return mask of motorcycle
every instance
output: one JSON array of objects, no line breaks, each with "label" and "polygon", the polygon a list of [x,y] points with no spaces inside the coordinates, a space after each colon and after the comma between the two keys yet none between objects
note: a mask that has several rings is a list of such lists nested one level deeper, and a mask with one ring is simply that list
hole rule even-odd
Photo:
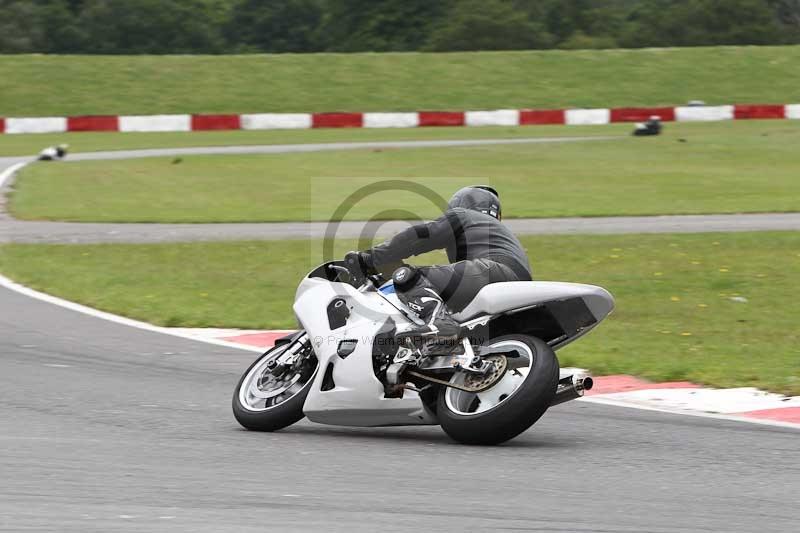
[{"label": "motorcycle", "polygon": [[420,321],[396,296],[392,282],[363,272],[351,254],[346,260],[325,262],[307,275],[297,289],[293,309],[302,329],[281,339],[253,363],[242,376],[233,394],[233,412],[238,422],[249,430],[274,431],[290,426],[305,417],[316,423],[351,426],[439,425],[454,440],[469,444],[498,444],[513,438],[532,426],[549,407],[581,397],[593,384],[589,374],[561,373],[555,351],[587,334],[614,310],[614,297],[602,287],[575,283],[532,281],[503,282],[487,285],[455,318],[461,325],[460,343],[422,357],[416,345],[398,335]]}]

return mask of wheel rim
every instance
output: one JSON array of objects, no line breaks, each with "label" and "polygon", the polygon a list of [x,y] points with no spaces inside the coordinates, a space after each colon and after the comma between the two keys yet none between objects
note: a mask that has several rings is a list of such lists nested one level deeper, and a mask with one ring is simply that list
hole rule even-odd
[{"label": "wheel rim", "polygon": [[[520,357],[508,358],[508,369],[502,379],[494,386],[484,391],[477,393],[468,392],[449,387],[445,392],[445,402],[448,409],[453,413],[464,416],[476,415],[494,408],[506,401],[518,391],[531,369],[534,361],[534,354],[531,348],[523,342],[514,340],[504,340],[489,345],[490,348],[509,348],[517,351]],[[462,381],[464,376],[460,372],[455,379]]]},{"label": "wheel rim", "polygon": [[256,412],[263,412],[277,407],[303,391],[313,380],[318,365],[316,358],[313,354],[300,356],[296,364],[279,377],[275,376],[268,367],[271,361],[275,361],[289,349],[294,348],[299,350],[310,349],[307,343],[294,343],[275,350],[261,359],[250,369],[245,377],[239,390],[239,403],[246,410]]}]

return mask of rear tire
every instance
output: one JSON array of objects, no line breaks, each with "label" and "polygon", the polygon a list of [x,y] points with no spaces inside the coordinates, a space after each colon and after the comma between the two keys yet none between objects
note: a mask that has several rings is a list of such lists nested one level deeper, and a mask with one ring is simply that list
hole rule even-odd
[{"label": "rear tire", "polygon": [[285,428],[299,421],[304,418],[303,407],[318,367],[315,356],[313,360],[317,366],[298,392],[278,404],[261,410],[256,410],[249,408],[242,403],[242,386],[248,386],[245,383],[254,368],[262,364],[267,360],[276,358],[293,345],[289,343],[270,349],[253,362],[240,379],[234,391],[232,402],[233,415],[244,428],[250,430],[271,432]]},{"label": "rear tire", "polygon": [[[480,411],[481,398],[444,386],[437,399],[438,416],[443,430],[455,440],[465,444],[494,445],[510,440],[531,427],[548,409],[555,395],[559,378],[559,364],[555,354],[548,344],[537,338],[521,334],[511,334],[492,339],[486,344],[493,347],[505,345],[514,346],[519,350],[525,348],[528,353],[524,356],[532,358],[524,378],[515,377],[521,373],[505,377],[494,387],[480,394],[491,393],[496,387],[500,387],[506,379],[521,380],[514,391],[499,397],[498,404]],[[471,406],[462,411],[456,405]]]}]

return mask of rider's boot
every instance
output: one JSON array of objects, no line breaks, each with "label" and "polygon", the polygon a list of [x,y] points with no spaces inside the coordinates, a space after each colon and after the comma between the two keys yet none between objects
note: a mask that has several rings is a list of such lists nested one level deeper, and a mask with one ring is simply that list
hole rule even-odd
[{"label": "rider's boot", "polygon": [[[440,352],[451,353],[458,344],[460,330],[460,326],[453,318],[441,297],[424,277],[420,276],[411,267],[403,267],[396,271],[393,277],[395,283],[401,290],[397,291],[398,298],[410,308],[423,323],[397,335],[401,345],[405,345],[409,340],[425,356]],[[416,277],[408,281],[411,276]]]}]

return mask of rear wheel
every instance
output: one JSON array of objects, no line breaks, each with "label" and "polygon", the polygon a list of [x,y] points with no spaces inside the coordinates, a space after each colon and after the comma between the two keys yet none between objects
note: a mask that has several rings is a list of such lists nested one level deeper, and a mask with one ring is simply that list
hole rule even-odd
[{"label": "rear wheel", "polygon": [[[318,366],[318,361],[305,335],[293,342],[278,346],[266,352],[251,365],[240,380],[234,392],[232,406],[235,418],[246,429],[261,431],[275,431],[296,423],[304,417],[303,406]],[[292,365],[281,365],[281,361],[292,357],[296,360]]]},{"label": "rear wheel", "polygon": [[[520,434],[534,424],[546,411],[554,398],[559,378],[559,365],[554,351],[543,340],[523,334],[512,334],[490,340],[488,346],[492,348],[507,348],[509,352],[516,351],[517,356],[508,358],[508,369],[502,379],[493,387],[478,393],[465,392],[451,387],[445,387],[440,391],[438,399],[438,416],[442,427],[449,436],[462,443],[490,445],[504,442]],[[456,374],[453,379],[463,379],[463,374]]]}]

